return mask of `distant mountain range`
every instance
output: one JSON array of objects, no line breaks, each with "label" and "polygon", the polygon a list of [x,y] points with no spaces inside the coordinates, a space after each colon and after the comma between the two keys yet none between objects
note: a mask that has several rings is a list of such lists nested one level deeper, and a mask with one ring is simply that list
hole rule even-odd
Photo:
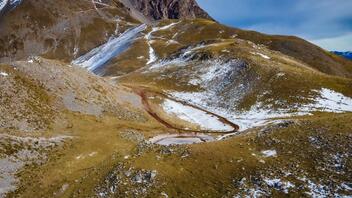
[{"label": "distant mountain range", "polygon": [[352,60],[352,52],[351,51],[345,52],[343,52],[333,51],[334,54],[344,57],[348,59]]}]

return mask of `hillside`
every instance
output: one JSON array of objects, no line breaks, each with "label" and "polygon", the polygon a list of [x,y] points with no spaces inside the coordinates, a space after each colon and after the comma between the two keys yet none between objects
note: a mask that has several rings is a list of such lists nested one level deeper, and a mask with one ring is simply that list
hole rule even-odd
[{"label": "hillside", "polygon": [[[95,1],[79,0],[75,1],[23,0],[11,9],[2,10],[0,23],[0,197],[287,197],[352,197],[352,138],[352,62],[326,51],[302,39],[289,36],[269,35],[225,26],[215,21],[192,0],[109,0]],[[6,1],[3,8],[13,1]]]}]

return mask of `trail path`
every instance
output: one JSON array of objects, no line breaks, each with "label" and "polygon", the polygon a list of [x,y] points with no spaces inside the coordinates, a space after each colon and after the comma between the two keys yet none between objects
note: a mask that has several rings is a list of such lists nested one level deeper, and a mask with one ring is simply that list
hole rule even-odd
[{"label": "trail path", "polygon": [[[239,130],[239,126],[237,124],[233,123],[225,118],[214,113],[208,111],[201,108],[173,98],[161,93],[157,93],[140,87],[133,87],[129,86],[134,92],[140,96],[145,110],[155,119],[159,122],[166,127],[177,131],[181,133],[218,133],[225,134],[234,133],[238,131]],[[232,130],[227,131],[207,130],[198,130],[183,128],[178,127],[170,123],[161,116],[155,111],[153,109],[150,103],[148,95],[149,96],[157,96],[174,101],[175,102],[180,103],[185,106],[199,110],[218,119],[221,122],[226,125],[231,126]]]}]

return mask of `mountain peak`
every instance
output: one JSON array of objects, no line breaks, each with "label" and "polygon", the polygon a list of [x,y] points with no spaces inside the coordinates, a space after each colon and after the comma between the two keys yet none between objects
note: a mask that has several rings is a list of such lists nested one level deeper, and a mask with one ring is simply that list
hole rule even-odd
[{"label": "mountain peak", "polygon": [[196,0],[120,0],[125,4],[129,4],[133,6],[133,8],[139,11],[148,18],[152,20],[171,19],[187,19],[202,18],[214,20],[197,4]]}]

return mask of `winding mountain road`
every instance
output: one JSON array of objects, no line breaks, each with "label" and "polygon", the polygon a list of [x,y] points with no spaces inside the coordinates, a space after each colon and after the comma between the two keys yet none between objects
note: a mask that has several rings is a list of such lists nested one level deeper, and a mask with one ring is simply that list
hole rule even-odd
[{"label": "winding mountain road", "polygon": [[[225,118],[221,116],[208,111],[201,108],[176,99],[170,97],[162,93],[159,93],[145,89],[146,88],[127,86],[130,88],[138,95],[141,97],[142,103],[144,107],[144,108],[148,113],[150,115],[159,122],[166,127],[177,131],[181,133],[205,133],[203,134],[210,133],[225,134],[234,133],[239,131],[239,127],[237,124],[233,123]],[[228,131],[206,130],[198,130],[182,128],[176,126],[170,123],[164,119],[155,111],[153,109],[151,106],[148,95],[159,96],[163,98],[168,99],[181,104],[201,111],[207,114],[215,117],[221,122],[226,125],[231,126],[232,130]]]}]

